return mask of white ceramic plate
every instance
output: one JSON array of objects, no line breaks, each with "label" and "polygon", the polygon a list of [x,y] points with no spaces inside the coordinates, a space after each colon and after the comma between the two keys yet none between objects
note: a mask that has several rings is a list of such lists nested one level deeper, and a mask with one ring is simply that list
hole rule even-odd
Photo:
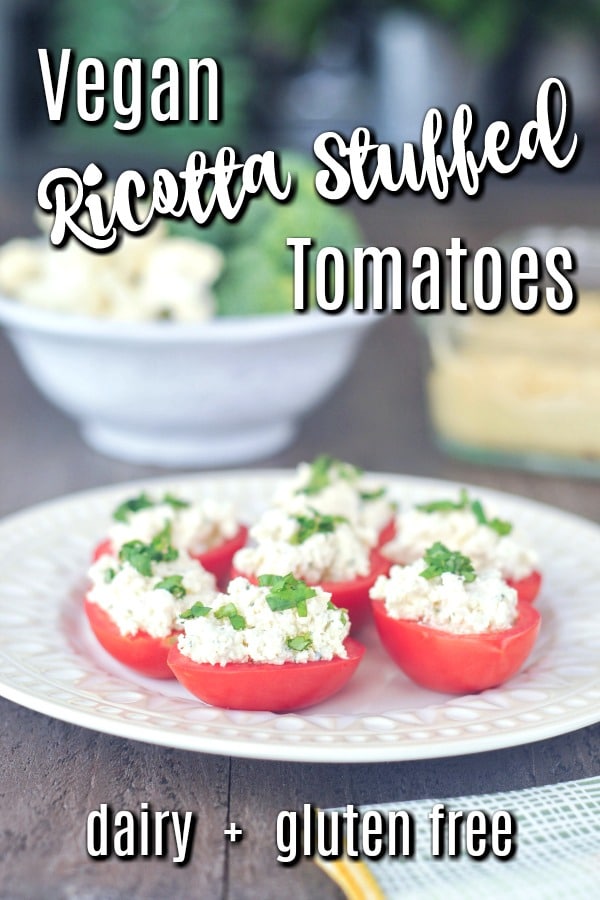
[{"label": "white ceramic plate", "polygon": [[[227,711],[202,705],[176,683],[146,680],[116,663],[96,644],[85,619],[81,604],[91,547],[102,537],[114,506],[133,492],[165,486],[183,492],[201,487],[207,495],[236,501],[243,519],[250,522],[267,503],[283,472],[236,472],[178,479],[160,479],[87,492],[36,507],[0,523],[0,692],[9,699],[56,718],[118,736],[191,750],[257,758],[323,762],[375,762],[450,756],[522,744],[564,733],[600,720],[600,527],[542,504],[478,488],[473,490],[502,516],[517,522],[540,550],[544,584],[538,603],[543,619],[540,638],[524,669],[505,686],[476,695],[458,697],[432,693],[413,685],[385,656],[372,629],[358,635],[368,648],[358,673],[342,692],[318,706],[297,714]],[[459,486],[444,482],[381,475],[400,503],[456,494]]]}]

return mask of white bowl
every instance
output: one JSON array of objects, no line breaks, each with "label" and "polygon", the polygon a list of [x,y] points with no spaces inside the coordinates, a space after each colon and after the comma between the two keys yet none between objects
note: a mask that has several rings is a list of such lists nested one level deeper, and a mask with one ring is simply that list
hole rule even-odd
[{"label": "white bowl", "polygon": [[43,311],[0,297],[0,319],[31,380],[47,398],[78,421],[85,441],[102,453],[135,462],[187,467],[240,463],[271,454],[288,444],[294,437],[300,416],[316,405],[340,381],[352,363],[359,344],[375,316],[349,312],[332,316],[321,312],[218,319],[196,324],[163,322],[124,323]]}]

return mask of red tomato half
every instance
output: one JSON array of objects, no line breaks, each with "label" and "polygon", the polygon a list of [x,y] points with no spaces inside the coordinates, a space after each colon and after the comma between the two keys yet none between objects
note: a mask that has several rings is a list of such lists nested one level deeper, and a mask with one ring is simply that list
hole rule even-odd
[{"label": "red tomato half", "polygon": [[104,649],[121,663],[147,676],[160,679],[173,679],[173,674],[167,663],[167,656],[179,632],[175,631],[163,638],[156,638],[141,630],[133,635],[123,635],[116,624],[106,611],[86,597],[84,605],[86,614],[95,636]]},{"label": "red tomato half", "polygon": [[92,556],[92,561],[95,562],[103,556],[106,555],[113,555],[113,546],[111,540],[108,538],[106,538],[97,545],[94,549]]},{"label": "red tomato half", "polygon": [[259,663],[229,663],[225,666],[194,662],[180,652],[175,643],[170,650],[168,662],[177,680],[190,692],[204,702],[214,706],[240,710],[258,710],[274,712],[288,712],[317,704],[339,691],[351,677],[358,666],[364,653],[364,647],[350,637],[345,642],[348,658],[337,657],[331,660],[321,660],[304,663],[288,662],[281,664]]},{"label": "red tomato half", "polygon": [[[323,582],[318,584],[323,590],[331,594],[332,601],[336,606],[347,610],[353,631],[362,626],[370,616],[370,604],[369,591],[379,575],[387,574],[392,563],[376,551],[372,550],[370,556],[370,571],[368,575],[357,577],[353,580],[342,582]],[[231,573],[231,577],[242,576],[254,584],[258,583],[257,576],[244,574],[233,567]],[[312,582],[305,582],[314,586]]]},{"label": "red tomato half", "polygon": [[382,547],[387,543],[393,540],[396,535],[396,528],[395,519],[391,518],[388,522],[382,529],[379,534],[378,543],[378,547]]},{"label": "red tomato half", "polygon": [[233,555],[246,544],[248,529],[244,526],[240,526],[238,531],[234,537],[213,548],[198,554],[190,554],[201,563],[205,570],[214,574],[220,588],[225,588],[230,576]]},{"label": "red tomato half", "polygon": [[[219,587],[224,588],[228,581],[234,554],[246,544],[248,529],[244,526],[240,526],[238,531],[234,537],[204,552],[190,555],[199,561],[205,570],[215,575]],[[93,562],[97,561],[100,557],[107,554],[112,555],[114,551],[111,540],[107,538],[98,544],[93,553]]]},{"label": "red tomato half", "polygon": [[523,601],[518,602],[518,617],[514,626],[505,630],[480,634],[455,634],[405,619],[397,620],[388,615],[383,600],[374,600],[372,604],[375,621],[382,643],[396,664],[417,684],[435,691],[462,694],[474,693],[500,685],[513,676],[525,662],[538,635],[541,619],[539,612],[530,604]]},{"label": "red tomato half", "polygon": [[534,602],[540,590],[542,578],[541,573],[537,571],[533,571],[530,575],[518,580],[506,579],[507,583],[516,590],[520,601],[524,601],[530,603]]}]

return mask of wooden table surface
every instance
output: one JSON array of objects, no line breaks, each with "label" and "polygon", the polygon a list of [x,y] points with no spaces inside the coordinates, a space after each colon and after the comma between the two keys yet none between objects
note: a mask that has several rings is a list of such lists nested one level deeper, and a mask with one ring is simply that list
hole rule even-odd
[{"label": "wooden table surface", "polygon": [[[280,809],[300,809],[305,802],[319,807],[471,794],[528,787],[600,774],[600,725],[537,743],[466,756],[401,763],[324,765],[249,760],[175,750],[113,737],[60,722],[2,699],[0,703],[0,896],[10,898],[203,898],[335,898],[341,894],[311,861],[288,869],[276,863],[275,820]],[[426,352],[409,317],[402,315],[377,326],[368,338],[348,379],[305,422],[296,443],[284,452],[256,465],[288,467],[325,450],[374,470],[474,482],[541,500],[593,519],[600,520],[600,483],[489,467],[475,467],[446,457],[435,448],[425,414],[421,374]],[[0,511],[1,515],[70,491],[155,474],[160,470],[108,460],[82,444],[74,424],[44,401],[25,378],[6,340],[0,336]],[[451,235],[460,235],[478,246],[505,228],[540,221],[595,224],[600,191],[554,181],[551,190],[542,185],[523,191],[510,181],[476,203],[461,202],[439,207],[424,198],[408,198],[367,208],[362,213],[369,241],[412,248],[426,242],[445,247]],[[144,799],[155,809],[196,811],[197,825],[192,856],[187,867],[174,867],[169,858],[123,862],[113,857],[101,863],[88,858],[84,844],[87,812],[106,802],[116,809],[137,810]],[[222,831],[232,820],[245,829],[244,840],[230,845]],[[6,214],[14,199],[4,197],[0,238],[12,233]]]}]

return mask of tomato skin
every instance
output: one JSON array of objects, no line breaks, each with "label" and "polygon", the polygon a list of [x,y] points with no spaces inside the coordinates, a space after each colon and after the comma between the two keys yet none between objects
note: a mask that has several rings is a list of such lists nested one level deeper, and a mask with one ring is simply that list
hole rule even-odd
[{"label": "tomato skin", "polygon": [[[370,617],[370,604],[369,591],[379,575],[387,574],[392,563],[376,551],[372,550],[370,556],[370,572],[365,576],[360,576],[349,581],[331,582],[305,582],[313,586],[319,586],[325,591],[331,594],[331,600],[336,606],[347,610],[353,632],[362,626]],[[258,584],[258,576],[245,574],[233,567],[231,573],[231,577],[244,577],[253,584]]]},{"label": "tomato skin", "polygon": [[391,518],[385,526],[380,531],[377,545],[379,549],[394,539],[396,535],[396,526],[395,519]]},{"label": "tomato skin", "polygon": [[113,546],[111,541],[108,537],[99,543],[94,549],[92,555],[92,560],[95,564],[102,556],[107,555],[113,555]]},{"label": "tomato skin", "polygon": [[317,704],[339,691],[351,677],[361,661],[365,648],[351,637],[344,642],[349,658],[336,657],[331,660],[320,660],[304,663],[288,662],[281,664],[249,662],[245,663],[229,663],[224,666],[195,662],[182,654],[175,643],[169,651],[168,662],[177,680],[192,694],[207,704],[223,708],[241,710],[258,710],[274,712],[288,712]]},{"label": "tomato skin", "polygon": [[481,634],[455,634],[406,619],[395,619],[388,615],[383,600],[373,600],[372,604],[375,621],[380,638],[386,650],[399,667],[417,684],[434,691],[462,694],[475,693],[500,685],[516,674],[528,657],[538,635],[541,622],[541,614],[528,602],[518,601],[517,611],[518,617],[514,626],[506,630]]},{"label": "tomato skin", "polygon": [[518,600],[530,603],[534,602],[541,588],[542,576],[539,571],[533,571],[527,576],[518,580],[512,579],[506,579],[507,584],[517,590]]},{"label": "tomato skin", "polygon": [[225,588],[229,580],[233,557],[237,551],[247,543],[248,530],[246,526],[241,525],[234,537],[225,541],[221,544],[199,554],[189,554],[201,563],[204,569],[214,575],[220,588]]},{"label": "tomato skin", "polygon": [[[201,553],[189,554],[195,559],[199,561],[205,570],[215,575],[219,588],[225,587],[229,579],[233,555],[246,544],[248,532],[247,526],[241,525],[234,537],[223,542],[219,545]],[[102,555],[115,555],[111,540],[106,538],[97,545],[93,552],[92,558],[95,563]]]},{"label": "tomato skin", "polygon": [[106,651],[121,663],[149,677],[160,679],[173,679],[173,674],[167,663],[168,653],[179,632],[175,631],[163,638],[153,637],[146,632],[140,631],[133,635],[123,635],[114,621],[106,611],[86,597],[84,603],[85,612],[93,632],[99,642]]}]

